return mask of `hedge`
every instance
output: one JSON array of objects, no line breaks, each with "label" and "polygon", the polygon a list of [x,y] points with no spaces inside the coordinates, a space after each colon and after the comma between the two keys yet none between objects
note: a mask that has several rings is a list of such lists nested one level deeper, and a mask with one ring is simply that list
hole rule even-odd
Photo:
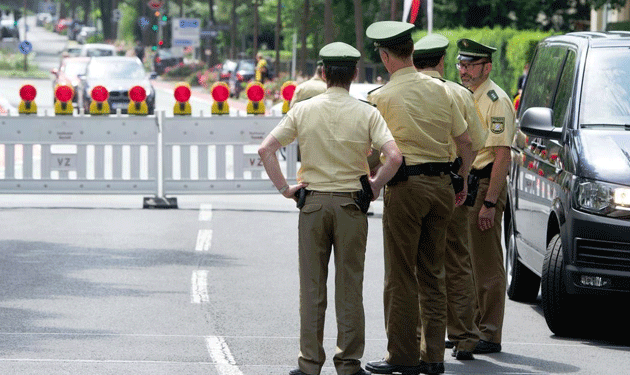
[{"label": "hedge", "polygon": [[[497,51],[493,54],[493,67],[490,78],[512,96],[516,93],[518,77],[522,74],[525,63],[530,61],[532,57],[538,42],[555,33],[532,30],[520,31],[515,29],[495,27],[496,28],[470,29],[454,29],[434,30],[434,34],[439,34],[448,38],[450,42],[445,59],[445,79],[460,82],[459,74],[455,66],[458,54],[457,41],[462,38],[468,38],[489,46],[496,47]],[[416,41],[427,34],[426,30],[413,34],[413,40]]]}]

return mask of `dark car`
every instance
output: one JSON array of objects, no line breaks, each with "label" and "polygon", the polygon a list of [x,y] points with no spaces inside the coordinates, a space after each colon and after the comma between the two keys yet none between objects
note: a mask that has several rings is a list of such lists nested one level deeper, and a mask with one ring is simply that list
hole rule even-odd
[{"label": "dark car", "polygon": [[240,93],[244,90],[248,82],[254,78],[255,74],[255,68],[256,64],[255,60],[251,59],[244,59],[238,61],[233,73],[229,79],[229,84],[231,96],[238,98],[240,97]]},{"label": "dark car", "polygon": [[155,54],[153,59],[153,63],[154,71],[159,75],[163,74],[166,68],[178,65],[184,61],[183,56],[178,56],[174,54],[174,53],[167,49],[158,49]]},{"label": "dark car", "polygon": [[130,99],[128,94],[130,89],[137,85],[142,86],[146,91],[147,96],[146,100],[149,114],[153,114],[155,109],[155,91],[143,66],[140,60],[136,57],[102,56],[104,57],[92,57],[87,66],[85,75],[81,76],[81,105],[88,114],[91,101],[91,91],[95,86],[102,85],[108,90],[109,94],[108,100],[111,113],[116,113],[117,109],[120,109],[122,113],[126,113]]},{"label": "dark car", "polygon": [[4,19],[6,20],[0,20],[0,39],[3,38],[19,38],[19,31],[15,24],[13,20]]},{"label": "dark car", "polygon": [[508,297],[518,301],[535,301],[540,286],[544,315],[549,328],[559,336],[580,332],[582,324],[580,312],[590,306],[605,306],[605,302],[621,304],[630,297],[630,97],[627,92],[630,85],[630,32],[577,32],[548,38],[539,43],[533,58],[519,108],[517,133],[512,150],[512,161],[508,190],[509,204],[505,211],[506,267],[508,278]]},{"label": "dark car", "polygon": [[69,57],[64,59],[63,59],[59,67],[51,70],[51,72],[55,77],[52,84],[54,90],[58,84],[64,84],[72,86],[74,90],[74,95],[71,102],[78,103],[79,92],[81,80],[80,80],[79,76],[84,75],[90,59],[89,57]]}]

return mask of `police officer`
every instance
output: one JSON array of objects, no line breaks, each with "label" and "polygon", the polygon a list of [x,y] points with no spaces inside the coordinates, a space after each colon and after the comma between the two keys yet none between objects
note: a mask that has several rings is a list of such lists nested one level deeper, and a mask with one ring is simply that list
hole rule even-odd
[{"label": "police officer", "polygon": [[317,63],[316,71],[313,77],[297,85],[294,94],[290,103],[290,108],[292,108],[295,103],[308,99],[312,97],[320,94],[326,91],[327,87],[326,83],[323,81],[322,76],[323,61],[319,60]]},{"label": "police officer", "polygon": [[[479,332],[474,322],[474,308],[477,304],[474,284],[469,246],[469,234],[468,223],[469,207],[464,205],[455,208],[448,226],[447,234],[445,259],[447,306],[447,328],[449,340],[456,343],[454,354],[458,360],[467,360],[474,359],[472,353],[479,340]],[[430,34],[420,39],[414,46],[413,58],[415,67],[421,72],[435,78],[441,78],[444,74],[444,60],[449,41],[446,37],[438,34]],[[472,148],[474,156],[483,147],[487,137],[487,130],[481,125],[474,99],[471,91],[458,83],[446,81],[468,125],[468,132],[472,141]],[[450,155],[450,160],[454,161],[457,156],[455,145],[451,142]]]},{"label": "police officer", "polygon": [[482,124],[490,131],[485,145],[476,156],[471,173],[479,178],[479,187],[474,206],[470,211],[471,251],[473,271],[478,299],[478,306],[476,312],[476,323],[480,331],[480,341],[475,349],[474,353],[492,353],[501,351],[501,339],[505,305],[506,277],[501,242],[501,221],[507,198],[506,178],[509,170],[511,160],[510,149],[515,133],[515,113],[509,96],[489,78],[492,67],[492,54],[496,49],[468,39],[460,39],[457,44],[459,49],[458,64],[459,73],[463,84],[473,92],[475,101],[479,108],[479,113]]},{"label": "police officer", "polygon": [[[306,186],[308,190],[299,218],[300,332],[300,353],[298,359],[299,368],[291,371],[291,375],[309,374],[318,375],[325,361],[323,345],[324,316],[326,307],[328,262],[333,248],[335,265],[335,302],[338,333],[337,351],[333,359],[338,374],[367,374],[361,367],[360,360],[364,352],[365,324],[362,294],[364,265],[367,236],[367,215],[360,210],[355,200],[361,188],[360,177],[368,173],[367,154],[371,146],[381,151],[385,159],[384,166],[368,181],[375,200],[386,182],[394,175],[402,160],[402,156],[383,118],[375,108],[350,96],[348,90],[357,73],[356,64],[360,57],[359,51],[345,43],[335,42],[324,46],[319,52],[324,64],[324,78],[327,83],[327,91],[309,100],[297,103],[264,140],[259,150],[265,169],[273,183],[285,197],[292,198],[299,189]],[[276,152],[280,147],[287,145],[297,138],[302,152],[302,163],[298,175],[299,184],[289,186],[281,171]]]},{"label": "police officer", "polygon": [[[410,35],[414,24],[394,21],[381,21],[370,25],[366,31],[367,37],[373,39],[381,59],[390,75],[390,81],[368,95],[368,100],[374,104],[383,115],[404,157],[404,165],[385,189],[383,219],[385,267],[384,310],[388,353],[385,359],[368,363],[365,368],[377,374],[389,374],[395,372],[410,374],[426,373],[435,374],[444,372],[444,339],[446,332],[446,298],[444,280],[444,260],[446,229],[456,203],[456,198],[450,178],[449,142],[453,140],[464,162],[460,172],[465,179],[472,162],[471,141],[467,131],[467,125],[444,82],[417,72],[412,62],[413,42]],[[422,345],[417,341],[416,328],[421,313],[422,320]],[[464,191],[457,195],[458,203],[463,201]]]}]

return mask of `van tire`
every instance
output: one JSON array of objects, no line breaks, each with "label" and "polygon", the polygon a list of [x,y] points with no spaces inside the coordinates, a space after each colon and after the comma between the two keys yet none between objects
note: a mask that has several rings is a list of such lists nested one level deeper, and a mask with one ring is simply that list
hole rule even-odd
[{"label": "van tire", "polygon": [[520,261],[516,244],[516,235],[512,220],[510,220],[508,225],[505,263],[507,280],[508,281],[507,290],[507,294],[510,299],[519,302],[536,302],[541,281],[540,277],[533,272]]},{"label": "van tire", "polygon": [[543,265],[541,282],[542,304],[545,319],[550,330],[559,336],[568,336],[573,328],[574,331],[578,327],[578,323],[574,308],[576,307],[575,298],[567,293],[565,279],[565,268],[563,258],[562,242],[559,234],[555,234],[548,246]]}]

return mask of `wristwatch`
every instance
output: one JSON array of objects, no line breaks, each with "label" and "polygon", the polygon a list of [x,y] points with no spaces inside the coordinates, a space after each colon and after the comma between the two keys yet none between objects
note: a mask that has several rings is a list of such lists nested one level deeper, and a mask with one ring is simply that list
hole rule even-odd
[{"label": "wristwatch", "polygon": [[290,185],[286,184],[284,186],[277,190],[281,193],[282,194],[288,190],[289,186]]},{"label": "wristwatch", "polygon": [[483,205],[487,208],[494,208],[496,205],[497,204],[486,200],[484,200]]}]

